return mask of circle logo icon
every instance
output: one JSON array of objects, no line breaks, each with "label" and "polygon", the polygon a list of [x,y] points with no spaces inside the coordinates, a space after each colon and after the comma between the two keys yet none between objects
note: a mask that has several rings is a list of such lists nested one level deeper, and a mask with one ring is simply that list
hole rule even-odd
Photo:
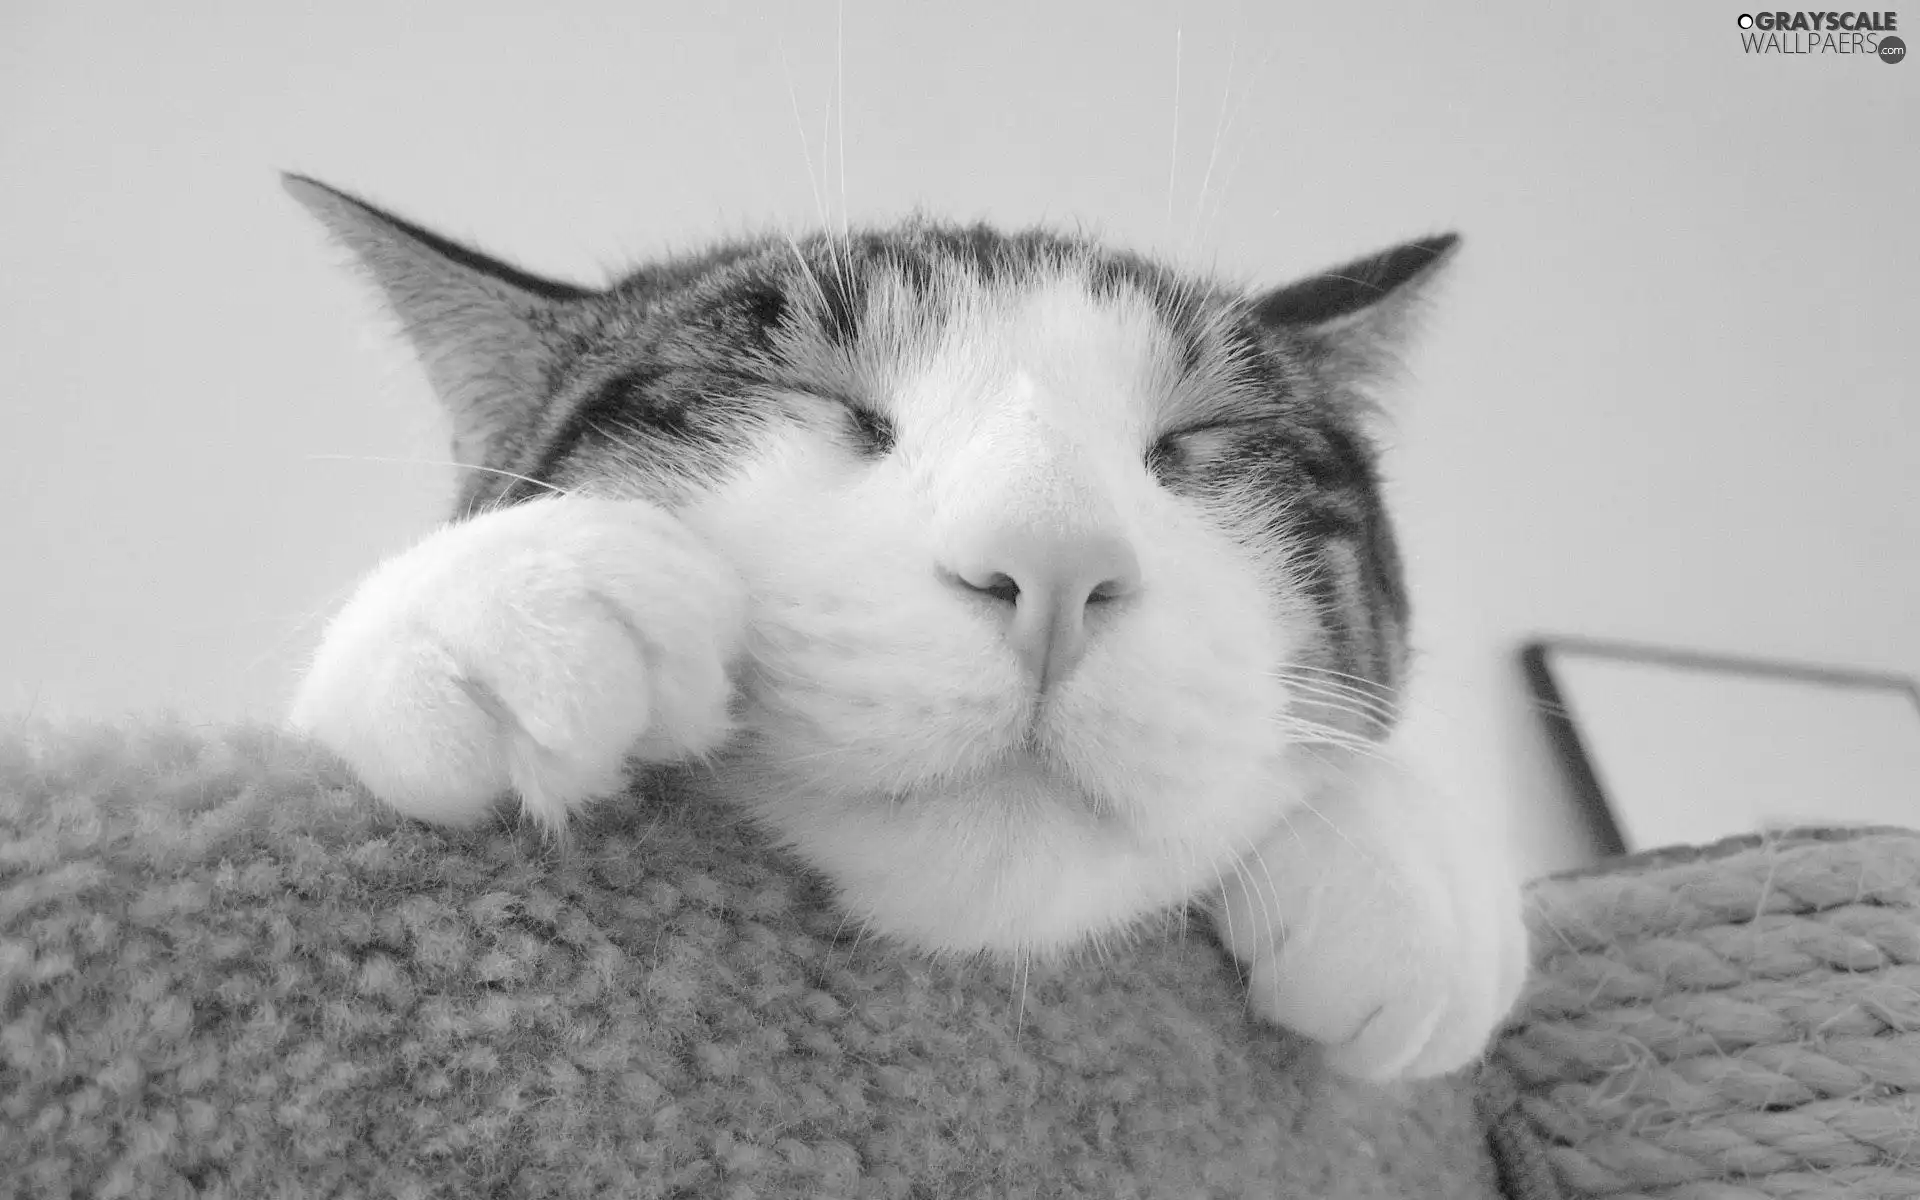
[{"label": "circle logo icon", "polygon": [[1881,61],[1888,63],[1897,63],[1903,61],[1906,51],[1905,41],[1896,36],[1889,36],[1879,40],[1877,54]]},{"label": "circle logo icon", "polygon": [[1738,27],[1744,30],[1752,28],[1754,24],[1754,18],[1749,14],[1741,14],[1737,20]]}]

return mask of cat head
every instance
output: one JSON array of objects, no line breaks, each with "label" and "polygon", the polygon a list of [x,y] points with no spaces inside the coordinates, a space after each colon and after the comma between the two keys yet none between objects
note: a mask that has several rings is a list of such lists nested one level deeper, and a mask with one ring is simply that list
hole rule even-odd
[{"label": "cat head", "polygon": [[835,882],[849,908],[876,928],[934,950],[1048,951],[1114,933],[1222,882],[1264,834],[1306,810],[1347,760],[1385,738],[1406,667],[1408,606],[1368,431],[1373,390],[1391,371],[1423,294],[1457,245],[1452,235],[1421,240],[1272,291],[1249,293],[1072,235],[915,221],[866,232],[742,241],[642,268],[601,289],[537,278],[308,179],[287,185],[356,255],[384,293],[452,418],[461,517],[557,488],[646,498],[675,512],[738,567],[754,598],[749,648],[738,668],[744,735],[718,766],[729,792]]}]

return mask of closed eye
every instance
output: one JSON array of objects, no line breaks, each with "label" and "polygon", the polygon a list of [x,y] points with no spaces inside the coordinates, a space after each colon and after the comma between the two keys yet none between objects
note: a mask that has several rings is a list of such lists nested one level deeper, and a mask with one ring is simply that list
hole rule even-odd
[{"label": "closed eye", "polygon": [[895,444],[896,438],[894,427],[887,418],[869,408],[849,400],[841,399],[840,403],[847,416],[862,453],[869,457],[879,457],[891,451]]},{"label": "closed eye", "polygon": [[1145,464],[1156,476],[1186,457],[1216,449],[1235,433],[1249,428],[1254,422],[1244,419],[1223,419],[1194,424],[1166,433],[1156,440],[1146,453]]},{"label": "closed eye", "polygon": [[890,420],[870,406],[842,392],[829,388],[795,390],[786,394],[788,400],[810,413],[815,413],[834,422],[855,451],[863,458],[872,459],[882,457],[892,450],[896,441],[896,430]]}]

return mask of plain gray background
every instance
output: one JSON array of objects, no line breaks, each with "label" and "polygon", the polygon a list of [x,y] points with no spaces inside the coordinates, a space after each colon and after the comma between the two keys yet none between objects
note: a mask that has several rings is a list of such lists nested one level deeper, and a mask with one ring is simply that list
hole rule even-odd
[{"label": "plain gray background", "polygon": [[1579,863],[1589,854],[1511,657],[1518,639],[1545,630],[1920,673],[1919,341],[1920,63],[1742,54],[1734,3],[1367,5],[1064,3],[686,5],[332,2],[315,6],[12,0],[0,10],[0,435],[0,711],[113,716],[170,704],[200,720],[276,715],[324,617],[360,572],[430,528],[449,495],[443,430],[422,382],[339,254],[275,184],[278,167],[315,173],[540,270],[594,282],[639,257],[729,231],[895,215],[913,207],[1002,221],[1070,220],[1248,281],[1275,281],[1411,235],[1459,227],[1469,242],[1400,394],[1390,469],[1410,549],[1437,746],[1456,788],[1506,808],[1530,868]]}]

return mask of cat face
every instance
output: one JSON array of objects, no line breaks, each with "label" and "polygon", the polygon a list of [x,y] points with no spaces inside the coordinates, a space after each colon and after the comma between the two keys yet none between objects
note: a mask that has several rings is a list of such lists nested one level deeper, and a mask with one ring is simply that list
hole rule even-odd
[{"label": "cat face", "polygon": [[641,271],[601,293],[536,280],[314,184],[293,185],[374,271],[453,413],[466,513],[553,488],[647,498],[670,509],[738,568],[753,598],[748,649],[737,669],[742,737],[715,765],[720,786],[836,883],[849,910],[878,929],[936,951],[1049,951],[1111,934],[1223,882],[1264,833],[1303,812],[1345,753],[1387,732],[1378,707],[1402,682],[1407,604],[1363,426],[1363,390],[1394,348],[1415,293],[1453,246],[1450,237],[1408,246],[1265,296],[1248,296],[1079,239],[914,223],[857,236],[737,245]]}]

